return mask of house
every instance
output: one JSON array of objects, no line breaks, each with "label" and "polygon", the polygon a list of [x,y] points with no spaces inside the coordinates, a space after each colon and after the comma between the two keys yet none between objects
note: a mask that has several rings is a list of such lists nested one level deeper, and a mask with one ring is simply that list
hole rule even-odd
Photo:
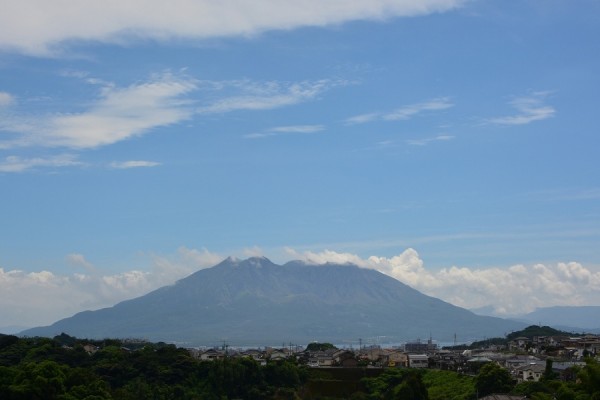
[{"label": "house", "polygon": [[83,347],[83,348],[87,353],[91,355],[96,353],[99,349],[100,348],[96,346],[91,344],[85,344]]},{"label": "house", "polygon": [[339,350],[332,354],[333,364],[338,366],[347,367],[355,367],[358,365],[358,361],[356,359],[354,352],[347,350]]},{"label": "house", "polygon": [[244,357],[250,358],[257,362],[259,365],[263,366],[267,364],[267,361],[262,351],[255,349],[248,349],[248,350],[241,352],[239,356]]},{"label": "house", "polygon": [[428,356],[424,354],[409,354],[408,357],[409,367],[412,368],[427,368],[429,363]]},{"label": "house", "polygon": [[269,359],[273,361],[277,361],[286,359],[288,356],[286,352],[277,350],[272,352],[269,355]]},{"label": "house", "polygon": [[385,350],[378,346],[370,346],[368,347],[364,347],[360,350],[359,355],[359,359],[368,361],[373,362],[380,361],[385,354]]},{"label": "house", "polygon": [[313,368],[320,367],[319,362],[320,361],[316,358],[310,358],[307,364],[308,366]]},{"label": "house", "polygon": [[409,358],[408,354],[401,351],[397,349],[385,349],[383,356],[387,361],[386,365],[389,367],[409,367]]},{"label": "house", "polygon": [[545,370],[545,366],[540,364],[534,364],[527,365],[518,367],[513,373],[516,377],[518,383],[525,382],[538,382],[543,375]]},{"label": "house", "polygon": [[425,344],[419,339],[413,342],[409,342],[405,343],[404,348],[405,352],[410,353],[414,353],[419,354],[436,352],[437,348],[437,344],[435,344],[431,338]]},{"label": "house", "polygon": [[214,349],[209,349],[205,351],[200,353],[198,357],[201,361],[212,361],[218,359],[223,359],[225,356],[224,352]]},{"label": "house", "polygon": [[508,343],[510,351],[511,350],[524,350],[528,349],[531,343],[530,339],[526,337],[517,337]]},{"label": "house", "polygon": [[316,352],[313,356],[317,358],[319,366],[324,367],[328,367],[332,366],[334,362],[333,357],[333,352],[329,351],[325,351],[321,352]]},{"label": "house", "polygon": [[[433,357],[435,364],[437,369],[446,370],[458,370],[463,365],[467,358],[459,352],[447,350],[441,350],[436,353]],[[470,352],[466,354],[470,354]]]},{"label": "house", "polygon": [[251,358],[255,360],[259,360],[264,358],[263,356],[263,352],[259,350],[255,349],[248,349],[240,353],[241,356]]},{"label": "house", "polygon": [[517,355],[505,361],[506,368],[512,371],[519,367],[532,364],[541,364],[543,363],[541,359],[534,356],[528,355],[530,356],[524,355]]}]

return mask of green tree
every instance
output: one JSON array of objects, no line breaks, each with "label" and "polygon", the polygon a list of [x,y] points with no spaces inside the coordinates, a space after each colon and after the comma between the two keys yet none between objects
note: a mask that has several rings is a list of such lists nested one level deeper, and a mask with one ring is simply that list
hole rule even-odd
[{"label": "green tree", "polygon": [[48,360],[37,363],[32,362],[24,365],[14,379],[14,384],[9,387],[13,397],[17,398],[38,399],[58,399],[61,395],[65,394],[65,381],[66,377],[65,370],[67,367],[62,366],[53,361]]},{"label": "green tree", "polygon": [[492,393],[507,393],[514,387],[512,378],[509,372],[495,363],[488,363],[481,368],[475,379],[475,386],[478,393],[479,397],[485,396]]},{"label": "green tree", "polygon": [[426,370],[423,377],[423,381],[427,387],[430,400],[472,400],[475,396],[475,391],[474,378],[470,376],[451,371],[434,370]]},{"label": "green tree", "polygon": [[580,380],[583,390],[594,398],[594,396],[600,399],[600,364],[593,359],[589,358],[586,361],[586,366],[582,368],[578,375],[578,379]]},{"label": "green tree", "polygon": [[392,394],[393,392],[392,400],[429,400],[428,393],[422,379],[422,375],[416,371],[411,370],[410,372],[405,375],[403,381],[393,389]]},{"label": "green tree", "polygon": [[544,373],[542,377],[542,380],[546,381],[553,380],[557,378],[557,374],[553,371],[553,360],[549,358],[546,361],[545,369]]},{"label": "green tree", "polygon": [[315,342],[308,344],[306,348],[306,351],[325,351],[331,349],[338,349],[333,344],[329,343],[324,343]]}]

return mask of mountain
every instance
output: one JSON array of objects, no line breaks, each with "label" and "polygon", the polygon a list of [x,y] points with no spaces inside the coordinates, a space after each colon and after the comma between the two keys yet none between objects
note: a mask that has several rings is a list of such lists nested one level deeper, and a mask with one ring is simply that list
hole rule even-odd
[{"label": "mountain", "polygon": [[129,337],[204,345],[227,341],[232,344],[249,345],[279,344],[283,342],[305,343],[316,340],[337,343],[378,337],[387,342],[396,342],[431,336],[440,341],[452,341],[455,334],[461,342],[485,337],[502,336],[507,332],[523,328],[524,324],[492,317],[484,317],[424,294],[380,272],[351,265],[328,264],[311,265],[296,260],[279,266],[264,258],[252,258],[242,261],[229,258],[214,267],[201,270],[170,286],[163,287],[140,297],[100,310],[82,312],[46,327],[33,328],[20,333],[29,336],[53,336],[63,332],[73,336],[90,338]]},{"label": "mountain", "polygon": [[14,334],[24,330],[28,328],[29,327],[23,326],[10,325],[8,326],[0,326],[0,333],[5,334]]},{"label": "mountain", "polygon": [[565,327],[569,330],[582,331],[596,331],[600,329],[600,306],[557,306],[553,307],[548,307],[538,308],[534,311],[521,317],[521,319],[529,321],[538,324]]}]

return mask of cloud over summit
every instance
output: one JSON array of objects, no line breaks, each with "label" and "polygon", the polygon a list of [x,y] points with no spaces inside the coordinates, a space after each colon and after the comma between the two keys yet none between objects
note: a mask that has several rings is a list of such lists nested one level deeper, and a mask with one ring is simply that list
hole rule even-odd
[{"label": "cloud over summit", "polygon": [[340,253],[330,250],[300,253],[288,248],[289,255],[314,263],[334,262],[339,263],[352,263],[364,268],[374,269],[386,274],[424,293],[469,309],[491,305],[499,315],[523,314],[532,311],[537,307],[557,305],[587,305],[600,303],[600,273],[577,262],[525,265],[519,264],[508,267],[498,267],[478,268],[453,266],[434,271],[428,269],[416,250],[409,248],[398,255],[391,257],[372,256],[365,259],[350,253]]},{"label": "cloud over summit", "polygon": [[[284,248],[286,257],[316,264],[334,263],[339,264],[351,263],[363,268],[373,269],[390,276],[426,294],[465,308],[492,306],[497,314],[507,316],[531,312],[537,307],[557,305],[587,305],[600,303],[600,273],[577,262],[526,265],[518,264],[507,268],[501,267],[477,268],[452,266],[435,271],[428,269],[416,250],[409,248],[394,257],[372,256],[365,258],[355,254],[338,252],[331,250],[299,252],[291,248]],[[160,287],[171,284],[197,270],[213,266],[223,260],[224,256],[205,249],[192,249],[181,246],[175,254],[166,256],[152,255],[149,270],[134,269],[112,274],[104,273],[81,254],[75,253],[67,255],[67,262],[79,269],[71,274],[60,275],[48,271],[28,272],[0,268],[0,303],[7,305],[0,310],[0,318],[5,324],[30,325],[48,323],[86,309],[96,309],[113,305],[123,300],[140,296]],[[240,252],[245,257],[263,255],[262,249],[252,248]]]}]

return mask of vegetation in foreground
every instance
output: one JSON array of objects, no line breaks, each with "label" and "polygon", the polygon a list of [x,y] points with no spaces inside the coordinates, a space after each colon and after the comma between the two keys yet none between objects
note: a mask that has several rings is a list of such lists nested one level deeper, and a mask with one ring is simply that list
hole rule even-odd
[{"label": "vegetation in foreground", "polygon": [[[13,336],[0,335],[0,398],[9,400],[24,399],[98,400],[119,399],[308,399],[392,400],[397,399],[426,400],[468,400],[491,393],[506,392],[527,396],[534,400],[600,400],[600,364],[588,358],[586,366],[578,370],[576,382],[557,381],[550,364],[541,382],[527,382],[516,385],[507,371],[493,363],[483,365],[476,376],[468,376],[449,371],[390,368],[367,373],[368,369],[310,369],[291,360],[271,362],[264,366],[249,358],[229,358],[207,362],[200,361],[192,357],[187,350],[163,343],[138,343],[136,347],[118,340],[90,341],[77,339],[62,335],[53,339],[41,338],[20,338]],[[91,354],[86,350],[88,345],[98,346],[98,350]]]}]

